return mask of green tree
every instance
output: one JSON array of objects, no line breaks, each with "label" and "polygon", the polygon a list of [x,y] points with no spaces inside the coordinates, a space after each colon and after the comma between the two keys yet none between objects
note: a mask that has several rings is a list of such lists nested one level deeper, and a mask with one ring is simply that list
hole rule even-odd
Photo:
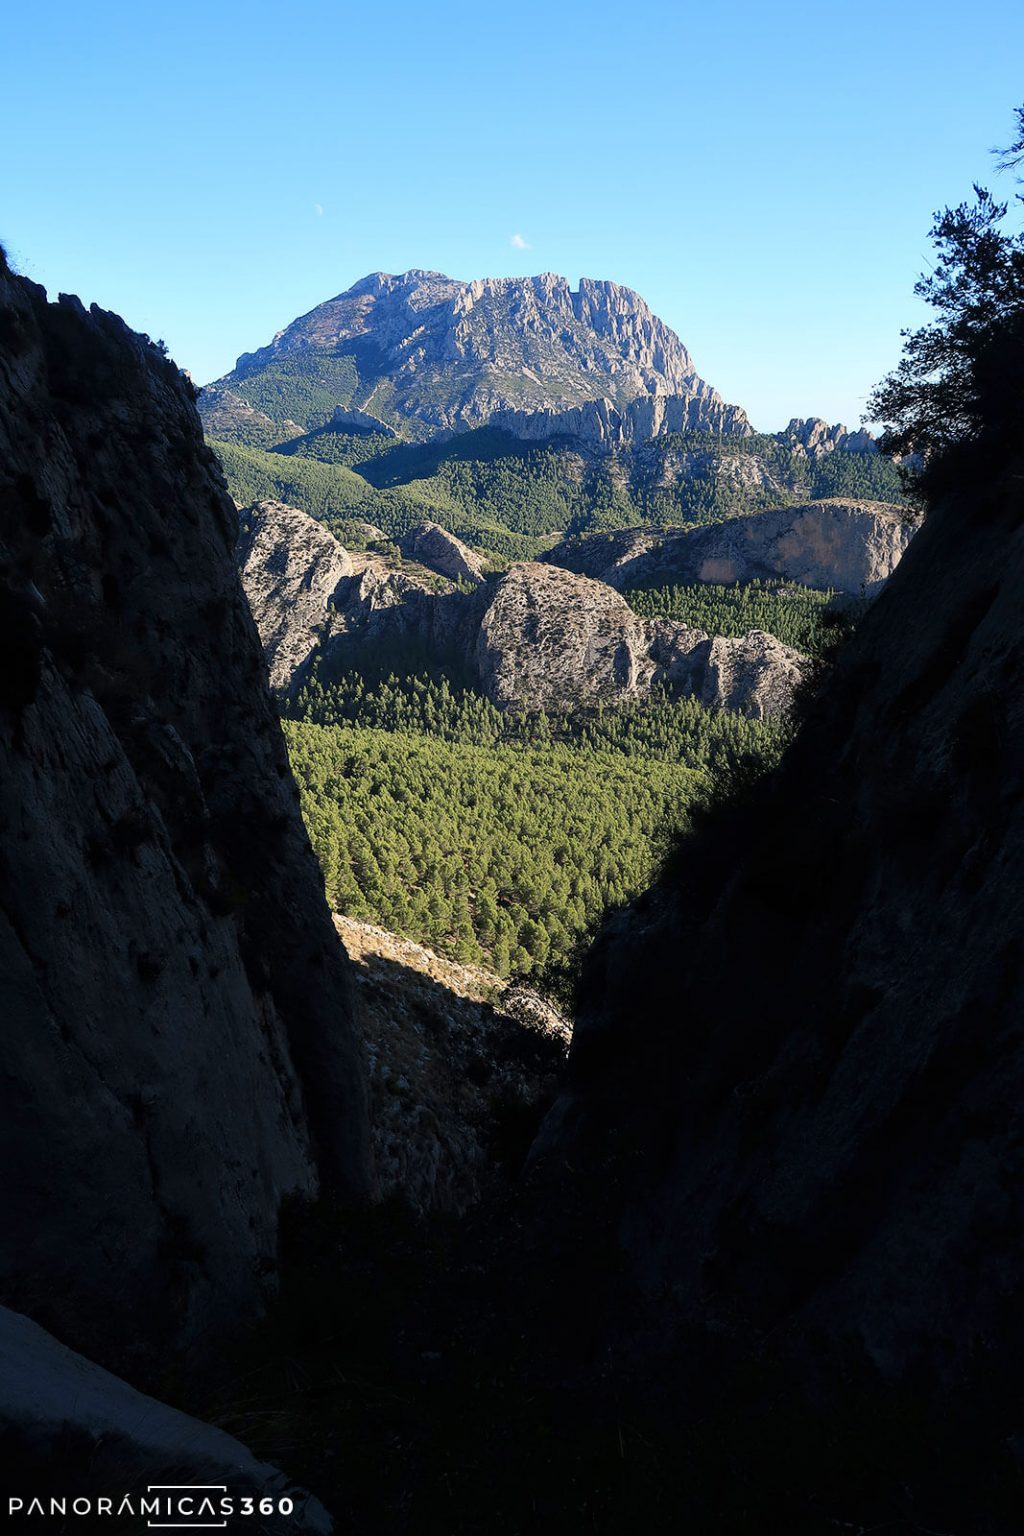
[{"label": "green tree", "polygon": [[[921,488],[926,494],[940,485],[966,450],[1019,436],[1024,418],[1024,232],[1004,228],[1009,206],[976,184],[974,201],[937,213],[931,233],[936,252],[935,270],[921,276],[914,290],[936,312],[937,318],[915,331],[904,332],[904,351],[898,367],[878,386],[868,401],[868,412],[886,425],[880,447],[887,453],[920,453],[925,465]],[[1002,156],[1002,165],[1018,165],[1024,157],[1024,107],[1017,110],[1019,137]]]}]

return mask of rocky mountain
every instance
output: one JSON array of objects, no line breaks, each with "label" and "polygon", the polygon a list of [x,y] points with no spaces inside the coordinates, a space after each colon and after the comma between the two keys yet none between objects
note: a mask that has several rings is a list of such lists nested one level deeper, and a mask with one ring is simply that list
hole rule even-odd
[{"label": "rocky mountain", "polygon": [[[716,637],[674,621],[639,618],[611,586],[548,564],[519,563],[497,578],[468,591],[430,580],[430,572],[397,570],[376,554],[349,556],[325,529],[299,510],[261,502],[241,512],[243,531],[238,551],[244,583],[265,648],[275,686],[294,693],[317,658],[322,679],[387,657],[404,660],[406,669],[447,663],[468,674],[484,695],[499,707],[555,712],[646,697],[656,688],[759,719],[785,712],[809,666],[805,657],[756,630],[742,638]],[[444,576],[461,567],[466,555],[443,531],[426,525],[411,532],[405,543]]]},{"label": "rocky mountain", "polygon": [[694,528],[633,528],[564,541],[542,557],[549,562],[618,587],[697,582],[731,583],[779,577],[808,587],[859,596],[876,594],[895,570],[918,526],[904,508],[875,502],[825,499]]},{"label": "rocky mountain", "polygon": [[259,1311],[274,1280],[282,1201],[331,1186],[357,1201],[369,1193],[367,1116],[346,965],[324,904],[322,880],[304,830],[257,637],[232,560],[238,518],[201,431],[188,382],[160,351],[113,316],[63,296],[58,304],[0,264],[0,476],[0,620],[4,658],[0,705],[0,1008],[6,1035],[0,1096],[0,1147],[7,1191],[0,1245],[0,1296],[76,1346],[115,1360],[175,1347]]},{"label": "rocky mountain", "polygon": [[310,428],[330,418],[337,406],[415,437],[481,425],[498,413],[557,413],[603,401],[606,410],[621,411],[640,398],[667,397],[660,411],[708,431],[749,432],[744,412],[726,404],[700,376],[681,341],[634,292],[611,282],[582,279],[576,291],[557,275],[458,282],[442,274],[415,269],[400,275],[373,273],[286,327],[267,346],[239,358],[234,370],[216,383],[204,406],[213,434],[232,435],[254,425],[249,412],[279,423],[281,439],[291,436],[290,416]]},{"label": "rocky mountain", "polygon": [[279,500],[331,523],[371,521],[396,540],[425,520],[443,527],[484,558],[533,559],[548,545],[551,535],[646,523],[685,525],[828,497],[902,502],[905,490],[899,467],[879,452],[871,434],[813,418],[795,418],[782,433],[759,434],[699,376],[682,343],[636,293],[612,283],[582,280],[577,290],[553,275],[462,283],[435,273],[412,271],[401,275],[373,274],[289,325],[265,348],[241,356],[234,371],[202,390],[199,409],[237,505]]},{"label": "rocky mountain", "polygon": [[831,452],[854,453],[873,453],[878,452],[876,438],[868,431],[862,428],[850,433],[844,424],[829,424],[820,418],[792,418],[779,437],[797,451],[802,450],[809,458],[816,459]]}]

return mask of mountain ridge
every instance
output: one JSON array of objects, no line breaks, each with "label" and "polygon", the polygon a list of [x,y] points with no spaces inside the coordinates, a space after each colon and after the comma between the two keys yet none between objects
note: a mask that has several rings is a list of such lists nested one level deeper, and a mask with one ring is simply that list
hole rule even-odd
[{"label": "mountain ridge", "polygon": [[698,372],[683,342],[634,290],[609,280],[581,278],[576,289],[558,273],[462,281],[421,268],[398,274],[373,272],[280,329],[266,346],[240,355],[233,370],[211,385],[221,391],[238,386],[245,402],[275,419],[271,405],[283,372],[301,375],[310,359],[333,364],[328,390],[336,407],[364,411],[390,426],[425,427],[432,432],[457,430],[487,422],[496,410],[563,411],[604,399],[617,410],[642,397],[679,397],[707,430],[750,431],[744,411],[729,405]]}]

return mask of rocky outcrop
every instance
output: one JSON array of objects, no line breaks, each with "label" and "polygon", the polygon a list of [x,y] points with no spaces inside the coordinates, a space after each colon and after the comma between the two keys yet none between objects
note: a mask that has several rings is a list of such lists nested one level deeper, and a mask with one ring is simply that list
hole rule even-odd
[{"label": "rocky outcrop", "polygon": [[620,589],[643,585],[703,582],[727,584],[780,577],[813,588],[858,596],[875,595],[893,572],[917,528],[905,509],[878,502],[829,499],[769,510],[708,525],[668,530],[638,528],[564,541],[542,558],[547,561],[595,578]]},{"label": "rocky outcrop", "polygon": [[610,399],[602,398],[564,410],[500,410],[491,415],[490,424],[525,442],[540,442],[556,439],[570,439],[600,453],[632,448],[652,439],[672,433],[734,434],[747,437],[752,431],[744,412],[738,407],[725,404],[717,393],[698,379],[691,393],[669,395],[657,394],[640,397],[617,409]]},{"label": "rocky outcrop", "polygon": [[286,327],[268,346],[239,358],[235,369],[208,392],[212,407],[225,389],[243,398],[267,375],[299,356],[306,367],[318,356],[323,358],[325,387],[338,392],[337,405],[347,412],[362,412],[413,435],[480,426],[500,412],[566,412],[599,401],[599,410],[623,411],[637,399],[639,414],[628,430],[640,430],[640,416],[667,415],[719,431],[749,431],[743,411],[728,406],[698,374],[683,344],[635,292],[614,283],[583,279],[576,290],[557,275],[459,282],[436,272],[413,270],[397,276],[375,272]]},{"label": "rocky outcrop", "polygon": [[713,637],[710,641],[700,696],[702,703],[758,719],[785,715],[790,712],[797,690],[808,675],[807,659],[766,632],[752,631],[741,637]]},{"label": "rocky outcrop", "polygon": [[793,450],[813,460],[833,452],[858,453],[877,453],[877,441],[869,431],[862,428],[850,433],[844,424],[829,424],[820,418],[792,418],[785,429],[776,436]]},{"label": "rocky outcrop", "polygon": [[530,563],[513,566],[499,582],[483,618],[477,643],[476,660],[483,690],[498,707],[517,705],[539,709],[562,710],[576,703],[626,699],[648,691],[655,666],[648,654],[647,626],[610,587],[551,567]]},{"label": "rocky outcrop", "polygon": [[[298,691],[315,656],[324,683],[349,670],[415,671],[428,664],[451,666],[501,708],[561,711],[642,697],[658,687],[757,718],[786,711],[808,666],[806,659],[769,636],[753,633],[741,639],[714,637],[673,621],[640,619],[613,588],[553,565],[522,563],[472,592],[433,589],[420,576],[393,569],[378,555],[348,557],[327,529],[294,508],[264,502],[241,512],[244,533],[239,548],[243,580],[263,638],[273,686],[288,694]],[[402,542],[407,553],[455,573],[469,552],[441,528],[425,524]]]},{"label": "rocky outcrop", "polygon": [[339,406],[335,410],[331,419],[331,426],[337,429],[353,429],[359,432],[370,434],[379,434],[393,439],[396,435],[392,428],[375,416],[364,411]]},{"label": "rocky outcrop", "polygon": [[238,519],[200,429],[190,387],[170,361],[115,317],[67,298],[48,306],[43,290],[0,267],[0,637],[0,1007],[6,1043],[0,1093],[0,1153],[7,1193],[0,1239],[0,1297],[109,1361],[158,1344],[179,1345],[257,1309],[274,1274],[280,1204],[287,1194],[313,1195],[323,1181],[357,1199],[368,1189],[365,1095],[352,1024],[348,969],[324,905],[321,877],[304,830],[256,634],[232,560]]},{"label": "rocky outcrop", "polygon": [[[1024,902],[1018,873],[1024,852],[1024,717],[1019,686],[1024,664],[1019,598],[1024,578],[1020,463],[995,484],[960,494],[933,512],[843,654],[775,780],[718,814],[653,893],[611,923],[590,962],[571,1060],[572,1087],[546,1128],[546,1151],[616,1207],[612,1221],[633,1275],[664,1303],[648,1334],[663,1352],[667,1327],[676,1329],[673,1373],[698,1356],[717,1381],[738,1356],[781,1362],[787,1403],[798,1394],[832,1425],[841,1397],[874,1453],[896,1458],[917,1519],[944,1462],[987,1458],[978,1489],[1011,1445],[999,1478],[1019,1479],[1020,1412],[1016,1370],[1024,1344],[1024,1224],[1017,1199],[1024,1139]],[[963,1526],[996,1531],[999,1522],[966,1520]]]},{"label": "rocky outcrop", "polygon": [[431,521],[416,526],[398,540],[403,555],[433,570],[455,582],[466,581],[476,584],[483,581],[483,564],[481,559],[453,534]]},{"label": "rocky outcrop", "polygon": [[476,663],[482,689],[497,706],[553,711],[620,702],[650,694],[657,687],[758,718],[787,711],[796,688],[808,671],[807,659],[769,636],[754,632],[739,640],[711,636],[673,621],[640,619],[611,587],[550,565],[516,564],[498,583],[482,618],[476,649]]},{"label": "rocky outcrop", "polygon": [[[262,1503],[260,1530],[282,1536],[295,1531],[329,1536],[333,1524],[320,1502],[294,1485],[276,1468],[259,1461],[233,1437],[149,1397],[67,1348],[26,1317],[0,1307],[0,1424],[3,1430],[0,1457],[5,1513],[12,1530],[46,1523],[51,1494],[78,1502],[72,1514],[82,1529],[120,1525],[123,1529],[142,1530],[164,1523],[240,1526],[244,1498]],[[211,1510],[202,1509],[203,1494],[213,1501]],[[191,1501],[178,1508],[175,1496]]]},{"label": "rocky outcrop", "polygon": [[271,687],[284,690],[302,675],[309,658],[323,636],[329,606],[341,578],[352,574],[354,564],[344,548],[322,524],[296,509],[277,502],[258,502],[243,511],[237,557],[243,584],[267,659]]},{"label": "rocky outcrop", "polygon": [[554,1092],[571,1036],[570,1026],[539,995],[476,966],[462,966],[406,939],[368,923],[336,915],[335,924],[356,969],[360,1025],[368,1071],[375,1171],[380,1198],[402,1198],[417,1214],[465,1212],[500,1180],[515,1176]]}]

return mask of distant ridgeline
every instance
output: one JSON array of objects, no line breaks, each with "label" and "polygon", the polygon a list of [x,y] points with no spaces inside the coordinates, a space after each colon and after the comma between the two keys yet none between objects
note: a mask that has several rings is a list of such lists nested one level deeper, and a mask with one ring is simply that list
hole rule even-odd
[{"label": "distant ridgeline", "polygon": [[353,521],[364,522],[393,539],[427,518],[448,529],[497,565],[537,557],[557,536],[650,523],[701,522],[830,496],[899,503],[903,498],[898,470],[867,434],[797,419],[779,435],[756,434],[741,409],[728,404],[698,375],[684,346],[635,293],[611,283],[581,282],[579,291],[553,276],[463,283],[417,270],[396,277],[374,274],[285,328],[269,346],[240,358],[234,371],[202,391],[200,411],[237,503],[279,499],[325,521],[351,545]]}]

